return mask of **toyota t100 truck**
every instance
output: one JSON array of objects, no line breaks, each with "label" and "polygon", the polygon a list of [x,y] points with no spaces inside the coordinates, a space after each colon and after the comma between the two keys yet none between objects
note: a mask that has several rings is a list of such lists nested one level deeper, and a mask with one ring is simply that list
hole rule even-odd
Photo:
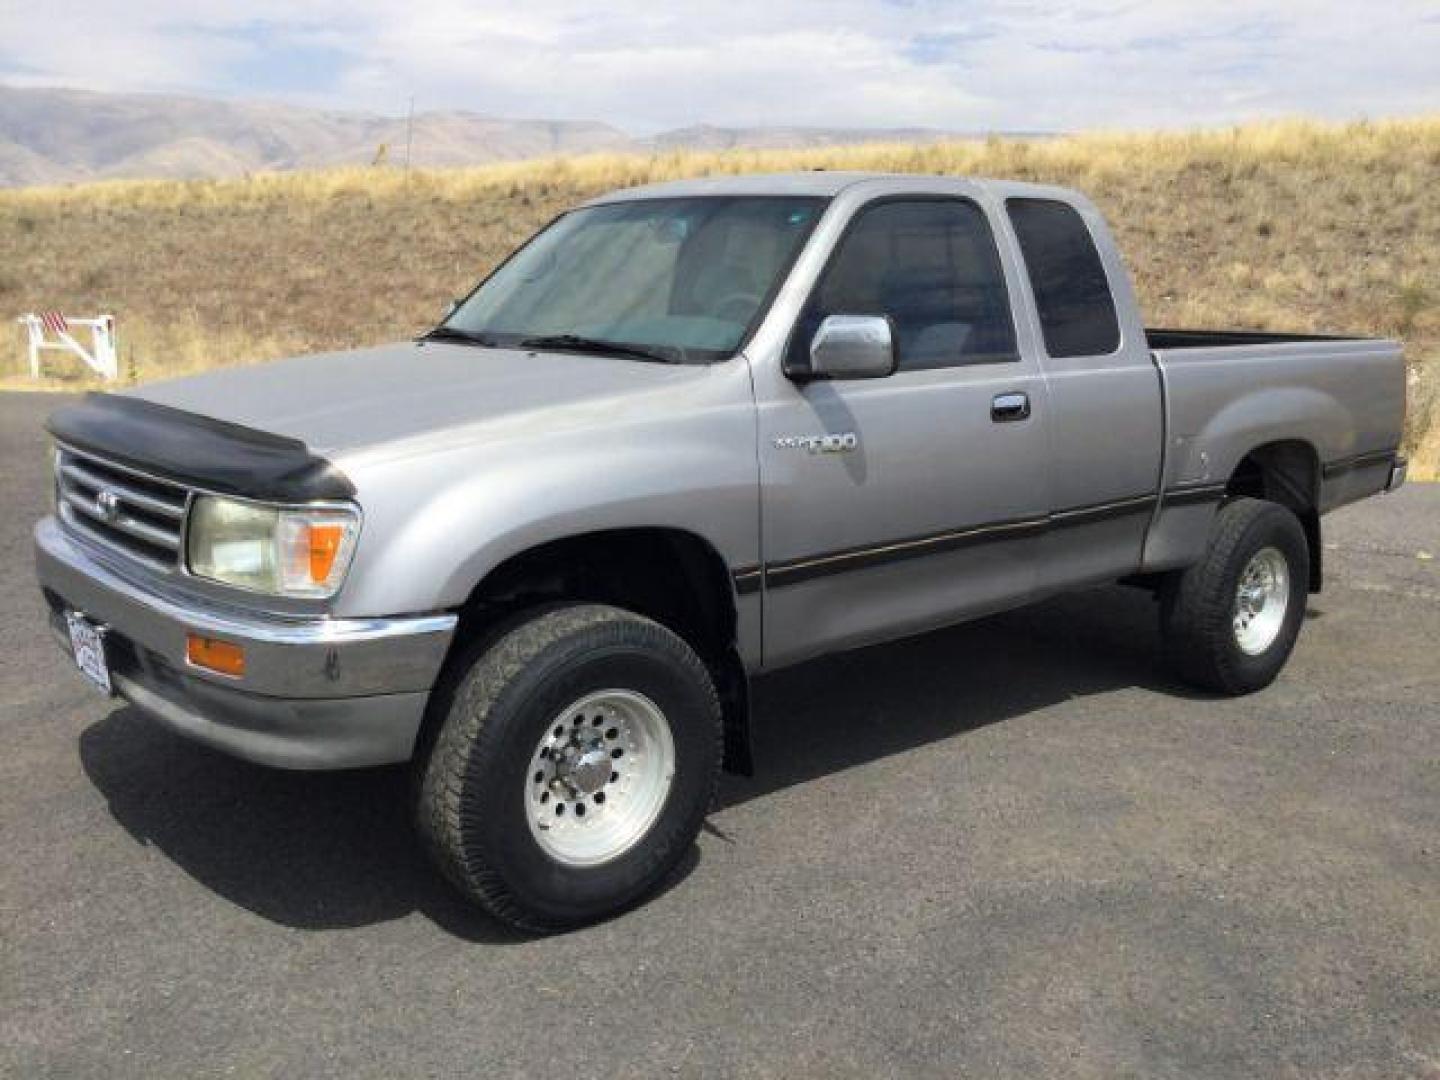
[{"label": "toyota t100 truck", "polygon": [[696,180],[609,193],[556,218],[418,340],[207,374],[79,400],[54,413],[55,509],[35,530],[38,573],[60,641],[87,677],[179,733],[249,760],[303,770],[412,762],[417,829],[450,880],[503,921],[544,932],[623,910],[653,890],[694,842],[723,767],[749,768],[748,682],[758,673],[1121,579],[1156,591],[1165,654],[1179,678],[1225,695],[1257,691],[1277,676],[1297,640],[1308,594],[1321,588],[1325,513],[1403,482],[1404,368],[1396,342],[1267,333],[1146,329],[1112,234],[1088,200],[1064,188],[967,179],[823,173]]}]

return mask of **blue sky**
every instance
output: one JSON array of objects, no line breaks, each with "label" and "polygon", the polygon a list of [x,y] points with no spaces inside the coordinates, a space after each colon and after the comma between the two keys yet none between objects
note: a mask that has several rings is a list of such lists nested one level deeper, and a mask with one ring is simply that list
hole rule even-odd
[{"label": "blue sky", "polygon": [[1014,130],[1209,124],[1293,113],[1341,118],[1440,110],[1440,4],[1435,0],[1007,0],[730,0],[720,3],[667,0],[513,0],[506,4],[434,0],[246,0],[62,0],[44,8],[7,0],[0,7],[0,83],[221,96],[400,114],[413,94],[418,110],[460,108],[499,116],[601,119],[639,134],[686,124],[892,126]]}]

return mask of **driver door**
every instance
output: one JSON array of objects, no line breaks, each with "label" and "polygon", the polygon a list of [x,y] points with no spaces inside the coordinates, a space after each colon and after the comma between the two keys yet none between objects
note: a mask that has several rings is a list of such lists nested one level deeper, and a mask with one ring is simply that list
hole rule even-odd
[{"label": "driver door", "polygon": [[885,315],[891,320],[898,367],[889,377],[856,380],[787,378],[773,364],[770,378],[757,380],[761,480],[765,667],[779,666],[832,650],[893,638],[1021,603],[1037,592],[1039,545],[1050,503],[1047,482],[1047,391],[1032,348],[1021,348],[1009,301],[1014,268],[1002,259],[984,210],[970,198],[906,197],[875,200],[857,210],[803,310],[787,351],[787,370],[804,368],[814,331],[827,315]]}]

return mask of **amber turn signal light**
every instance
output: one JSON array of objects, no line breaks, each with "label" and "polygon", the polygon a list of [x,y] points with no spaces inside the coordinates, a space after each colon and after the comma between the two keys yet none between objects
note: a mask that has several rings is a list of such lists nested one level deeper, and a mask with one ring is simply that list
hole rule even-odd
[{"label": "amber turn signal light", "polygon": [[186,652],[187,660],[191,665],[233,677],[242,677],[245,672],[245,654],[242,646],[192,633],[187,635]]},{"label": "amber turn signal light", "polygon": [[345,528],[343,524],[327,523],[315,523],[308,526],[308,560],[311,581],[316,584],[325,584],[330,578],[331,572],[345,536]]}]

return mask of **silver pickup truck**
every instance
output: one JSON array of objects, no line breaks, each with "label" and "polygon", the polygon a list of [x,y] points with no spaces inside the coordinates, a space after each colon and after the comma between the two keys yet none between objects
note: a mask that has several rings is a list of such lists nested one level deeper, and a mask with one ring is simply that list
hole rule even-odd
[{"label": "silver pickup truck", "polygon": [[513,925],[547,931],[603,917],[645,897],[694,843],[722,768],[749,769],[747,685],[754,674],[1120,579],[1156,592],[1165,651],[1179,678],[1221,694],[1264,688],[1285,664],[1322,575],[1321,516],[1403,482],[1404,369],[1396,342],[1258,333],[1145,329],[1119,252],[1095,207],[1071,190],[1007,182],[818,172],[701,180],[614,192],[558,217],[416,341],[214,373],[81,400],[54,413],[55,509],[35,530],[38,575],[60,640],[89,678],[180,733],[252,761],[307,770],[412,762],[417,826],[443,871],[471,898]]}]

